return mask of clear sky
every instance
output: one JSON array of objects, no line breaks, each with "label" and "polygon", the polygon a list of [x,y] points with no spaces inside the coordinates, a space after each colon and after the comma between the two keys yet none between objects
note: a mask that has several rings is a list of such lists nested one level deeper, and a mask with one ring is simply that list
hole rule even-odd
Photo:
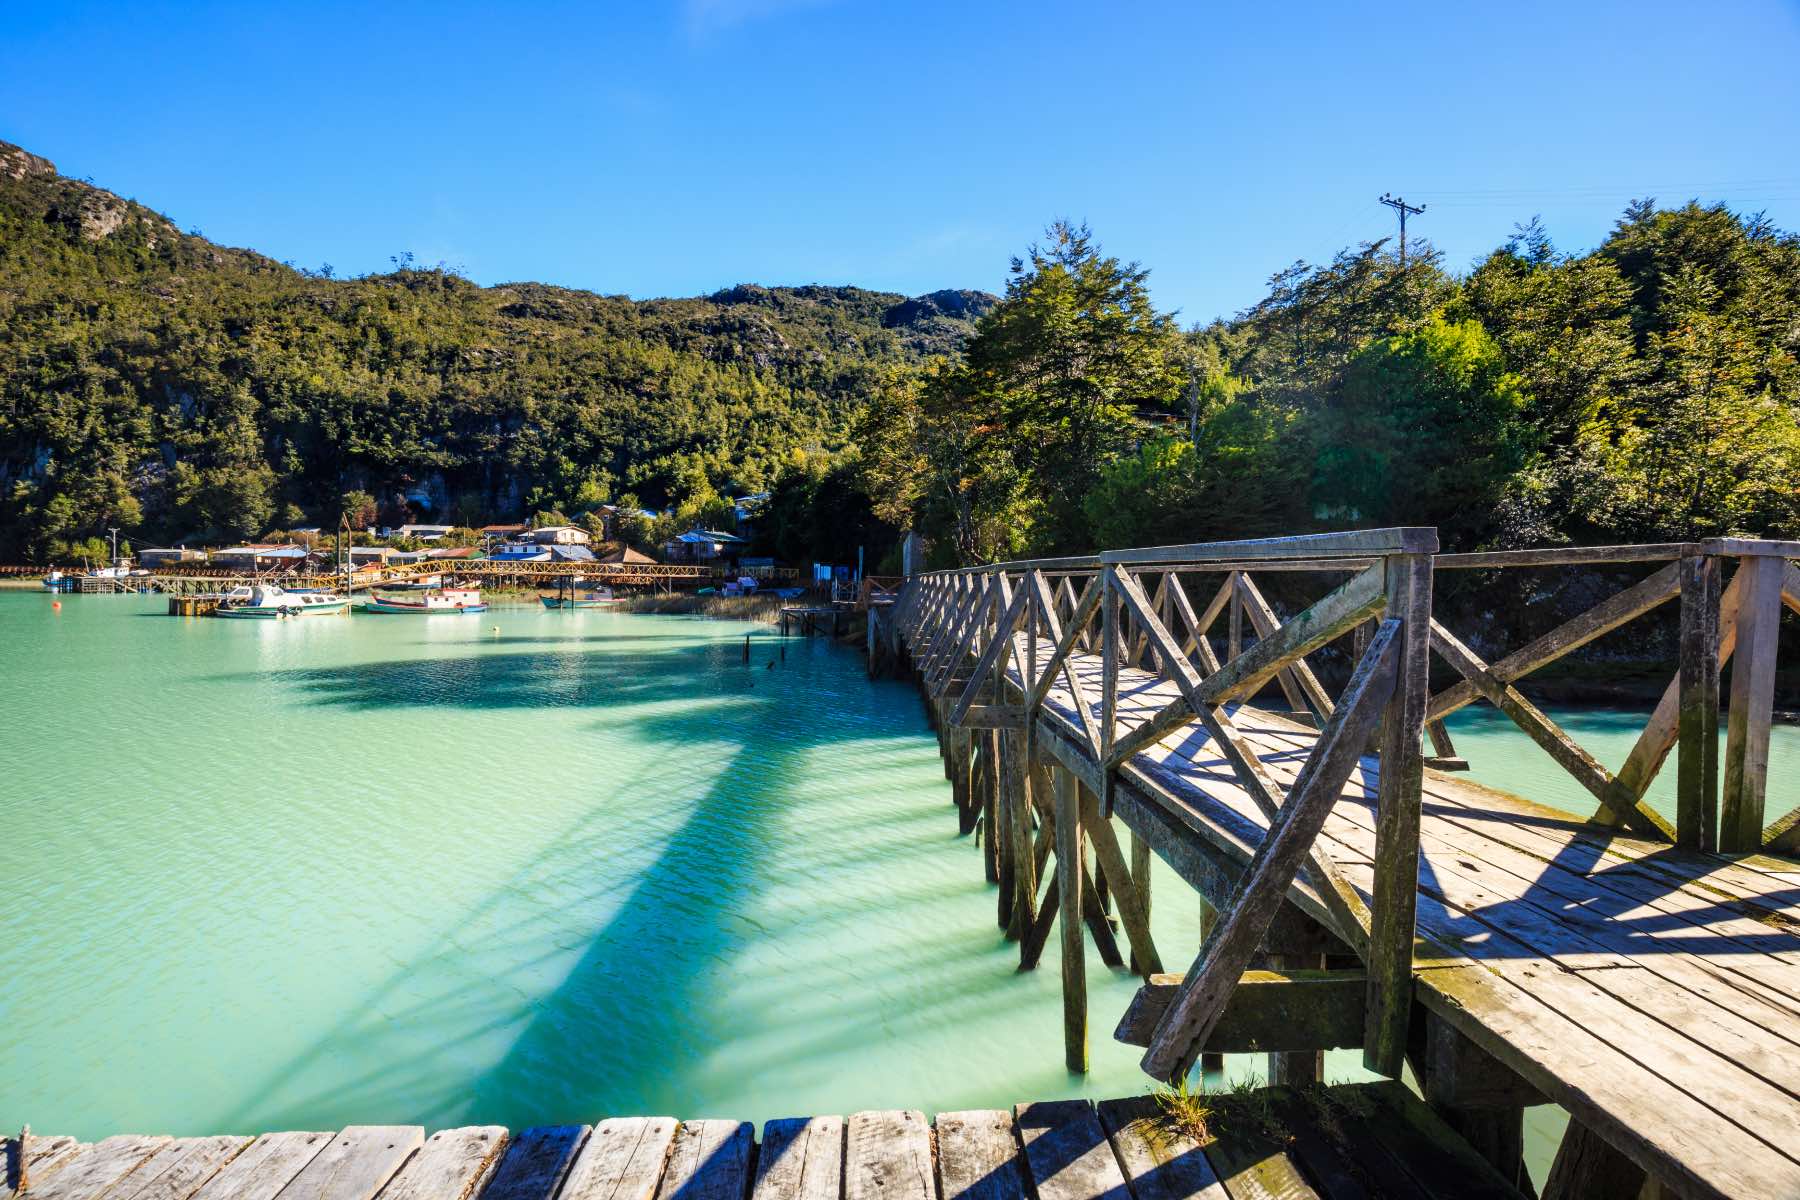
[{"label": "clear sky", "polygon": [[1565,249],[1597,244],[1630,197],[1722,200],[1800,230],[1800,0],[1460,3],[937,3],[932,0],[682,0],[568,4],[308,0],[304,3],[9,0],[0,5],[0,135],[223,242],[347,274],[382,269],[403,249],[488,283],[527,278],[641,297],[703,293],[741,281],[850,283],[913,294],[942,287],[1001,288],[1009,259],[1058,216],[1088,221],[1107,250],[1150,266],[1156,301],[1195,322],[1242,309],[1277,268],[1392,232],[1394,215],[1375,202],[1387,190],[1429,207],[1413,224],[1463,269],[1535,213]]}]

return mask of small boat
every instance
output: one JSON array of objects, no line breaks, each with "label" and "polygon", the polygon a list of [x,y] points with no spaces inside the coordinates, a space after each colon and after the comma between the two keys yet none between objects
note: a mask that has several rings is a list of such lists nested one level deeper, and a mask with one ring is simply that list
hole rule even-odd
[{"label": "small boat", "polygon": [[444,577],[438,573],[405,580],[395,581],[386,586],[399,590],[427,591],[441,589],[445,583]]},{"label": "small boat", "polygon": [[238,586],[225,593],[214,611],[215,616],[242,619],[284,619],[292,617],[346,612],[350,602],[347,598],[326,592],[302,592],[286,590],[272,584]]},{"label": "small boat", "polygon": [[478,588],[454,588],[421,593],[415,597],[402,598],[372,593],[360,610],[367,613],[421,615],[476,613],[487,611]]},{"label": "small boat", "polygon": [[43,577],[42,585],[46,591],[54,593],[70,593],[77,590],[77,576],[57,569],[53,569]]},{"label": "small boat", "polygon": [[547,609],[584,609],[608,607],[622,603],[621,599],[615,598],[610,587],[600,587],[586,593],[578,593],[571,591],[560,592],[555,595],[540,595],[540,601]]}]

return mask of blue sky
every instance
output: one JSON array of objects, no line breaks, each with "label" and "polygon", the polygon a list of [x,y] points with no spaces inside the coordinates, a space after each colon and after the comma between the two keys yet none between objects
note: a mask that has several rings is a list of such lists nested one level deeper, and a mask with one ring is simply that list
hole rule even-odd
[{"label": "blue sky", "polygon": [[384,269],[399,251],[460,267],[480,283],[533,279],[637,296],[700,294],[741,281],[850,283],[912,294],[941,287],[1001,288],[1009,259],[1058,216],[1088,221],[1107,250],[1148,265],[1157,302],[1195,322],[1253,304],[1275,269],[1393,231],[1384,190],[1429,207],[1414,225],[1462,269],[1535,213],[1566,249],[1598,243],[1629,197],[1722,200],[1800,230],[1800,2],[1415,4],[879,3],[851,0],[645,0],[633,4],[187,3],[8,0],[0,9],[0,135],[225,243],[344,273]]}]

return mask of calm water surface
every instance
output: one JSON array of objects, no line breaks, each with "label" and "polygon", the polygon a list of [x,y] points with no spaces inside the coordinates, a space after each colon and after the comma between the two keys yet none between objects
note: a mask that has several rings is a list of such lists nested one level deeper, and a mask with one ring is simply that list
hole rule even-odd
[{"label": "calm water surface", "polygon": [[[1135,983],[1090,959],[1094,1072],[1083,1082],[1062,1071],[1056,940],[1037,973],[1017,974],[971,839],[958,839],[936,748],[909,685],[868,683],[855,651],[774,636],[764,627],[688,618],[501,607],[480,618],[317,618],[275,623],[169,619],[162,598],[63,596],[0,592],[0,819],[6,850],[6,935],[0,942],[0,1125],[97,1137],[117,1131],[195,1133],[387,1123],[527,1125],[635,1112],[751,1119],[901,1105],[937,1111],[1068,1095],[1142,1092],[1135,1051],[1109,1039]],[[1496,712],[1472,706],[1450,722],[1477,779],[1588,813],[1586,794]],[[1185,966],[1198,938],[1194,896],[1158,863],[1154,927],[1170,970]],[[1592,710],[1556,714],[1600,760],[1617,769],[1644,717]],[[1770,811],[1792,802],[1800,731],[1776,729]],[[1561,1125],[1555,1109],[1533,1110],[1531,1159],[1540,1180]],[[1356,1053],[1331,1055],[1332,1078],[1362,1078]],[[1672,814],[1672,768],[1650,796]],[[1231,1059],[1232,1078],[1262,1070],[1260,1058]]]},{"label": "calm water surface", "polygon": [[[634,1112],[751,1119],[901,1105],[937,1111],[1051,1096],[1142,1092],[1135,1052],[1109,1036],[1135,985],[1092,962],[1094,1074],[1083,1084],[1061,1069],[1057,948],[1025,976],[998,931],[972,839],[957,839],[948,788],[915,691],[900,683],[870,685],[855,651],[796,640],[785,651],[765,628],[688,618],[501,607],[480,618],[322,617],[272,623],[168,618],[163,598],[91,597],[0,592],[0,823],[6,847],[6,933],[0,945],[0,1125],[96,1137],[123,1130],[183,1134],[400,1122],[529,1124]],[[1155,929],[1169,962],[1184,966],[1198,933],[1193,894],[1163,875]]]}]

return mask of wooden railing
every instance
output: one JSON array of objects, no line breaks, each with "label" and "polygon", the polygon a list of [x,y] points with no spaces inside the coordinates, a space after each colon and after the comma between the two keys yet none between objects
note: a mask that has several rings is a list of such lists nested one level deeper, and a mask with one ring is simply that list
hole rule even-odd
[{"label": "wooden railing", "polygon": [[[1783,606],[1800,611],[1800,573],[1788,559],[1800,556],[1800,542],[1715,538],[1704,542],[1439,555],[1437,570],[1518,570],[1664,563],[1652,574],[1516,650],[1486,663],[1440,622],[1432,622],[1431,647],[1464,679],[1432,697],[1426,716],[1439,753],[1454,753],[1441,721],[1466,704],[1485,700],[1504,713],[1598,802],[1593,821],[1696,850],[1800,852],[1800,806],[1764,825],[1775,679],[1776,641]],[[1614,774],[1513,686],[1524,677],[1679,597],[1679,666],[1624,762]],[[1643,801],[1672,749],[1677,755],[1676,818],[1672,824]],[[1733,661],[1721,790],[1718,742],[1721,668]]]},{"label": "wooden railing", "polygon": [[[902,599],[901,628],[926,686],[953,727],[1004,731],[993,769],[1010,778],[1011,814],[996,814],[989,838],[1009,837],[1015,875],[1035,868],[1028,776],[1046,751],[1066,769],[1054,779],[1055,803],[1035,805],[1054,827],[1058,864],[1079,862],[1083,833],[1092,834],[1140,967],[1155,960],[1142,899],[1132,893],[1139,872],[1103,860],[1117,772],[1132,757],[1192,721],[1204,726],[1269,825],[1198,961],[1152,1033],[1142,1066],[1156,1078],[1176,1078],[1192,1064],[1303,865],[1323,896],[1337,933],[1367,964],[1366,1059],[1371,1068],[1397,1075],[1404,1052],[1409,1016],[1429,641],[1434,529],[1402,528],[1109,552],[1098,556],[1009,563],[920,576]],[[1317,844],[1318,831],[1379,727],[1381,763],[1373,893],[1366,902]],[[1320,732],[1291,789],[1282,788],[1234,724],[1230,708],[1277,679],[1297,708],[1312,715]],[[1352,572],[1349,580],[1283,623],[1252,581],[1251,570]],[[1372,623],[1354,649],[1355,668],[1339,695],[1331,696],[1306,661],[1309,654]],[[1082,876],[1057,880],[1065,951],[1065,999],[1071,986],[1067,962],[1080,954]],[[1077,725],[1070,738],[1039,734],[1047,698],[1057,687],[1070,698]],[[1223,576],[1207,604],[1196,612],[1185,582],[1194,575]],[[1035,879],[1014,879],[1014,892],[1034,928]],[[1210,641],[1212,628],[1228,608],[1232,627],[1223,659]],[[1071,772],[1094,793],[1090,818],[1067,780]],[[1159,701],[1148,714],[1135,710],[1145,694]],[[1133,712],[1120,704],[1127,670]],[[1097,702],[1089,661],[1100,657]],[[1242,624],[1246,617],[1257,639],[1245,648]]]}]

